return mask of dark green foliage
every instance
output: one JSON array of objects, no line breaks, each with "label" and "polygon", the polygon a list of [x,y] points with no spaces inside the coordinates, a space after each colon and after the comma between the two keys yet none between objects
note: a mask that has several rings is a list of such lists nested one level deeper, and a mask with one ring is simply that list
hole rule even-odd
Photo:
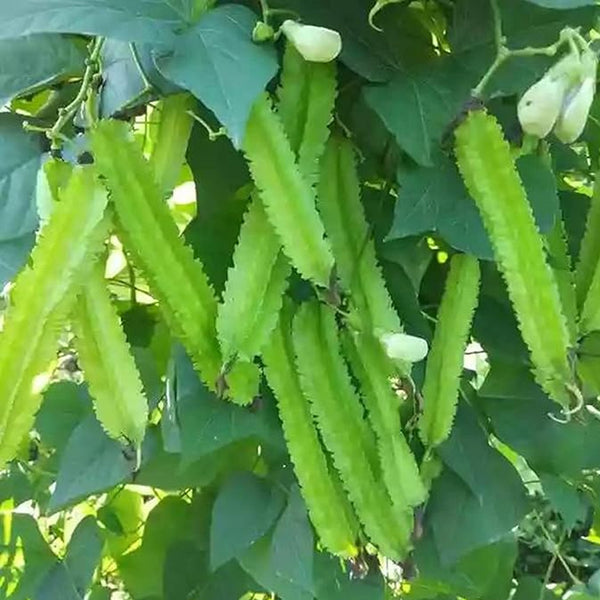
[{"label": "dark green foliage", "polygon": [[[599,206],[600,100],[596,96],[586,128],[575,145],[524,137],[516,114],[519,98],[569,46],[546,47],[577,32],[597,50],[598,0],[5,0],[0,3],[0,525],[0,598],[8,600],[374,600],[593,600],[600,591],[600,232]],[[287,18],[340,32],[343,50],[335,62],[311,64],[278,29]],[[416,364],[388,356],[381,340],[403,332],[426,339],[430,355]],[[478,86],[494,59],[499,37],[517,53]]]}]

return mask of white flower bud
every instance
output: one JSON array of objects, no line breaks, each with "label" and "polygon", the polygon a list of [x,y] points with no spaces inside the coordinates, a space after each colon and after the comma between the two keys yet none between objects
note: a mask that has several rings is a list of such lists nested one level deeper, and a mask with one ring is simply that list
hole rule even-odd
[{"label": "white flower bud", "polygon": [[558,119],[569,82],[568,78],[554,75],[549,72],[546,76],[529,88],[519,101],[517,109],[519,121],[524,132],[542,138],[546,137],[550,132]]},{"label": "white flower bud", "polygon": [[571,87],[582,80],[582,71],[587,67],[578,53],[570,52],[553,65],[542,78],[528,89],[518,103],[518,117],[524,132],[542,138],[546,137],[550,133],[558,118],[562,109],[565,97]]},{"label": "white flower bud", "polygon": [[566,144],[576,141],[582,133],[585,127],[591,106],[594,98],[596,85],[595,76],[585,78],[580,86],[569,92],[564,101],[563,107],[553,131],[557,138],[562,142]]},{"label": "white flower bud", "polygon": [[333,61],[340,54],[342,47],[342,42],[340,34],[336,31],[321,27],[301,24],[292,20],[286,20],[282,25],[281,30],[286,37],[295,47],[303,57],[307,61],[324,63]]},{"label": "white flower bud", "polygon": [[565,143],[570,143],[579,137],[584,128],[594,95],[597,60],[595,53],[590,50],[585,49],[580,52],[572,51],[550,68],[541,80],[536,83],[523,95],[518,105],[518,117],[524,132],[542,138],[549,134],[553,129],[558,138]]},{"label": "white flower bud", "polygon": [[401,333],[383,333],[379,338],[384,347],[387,355],[392,359],[404,361],[412,363],[421,361],[425,358],[429,350],[427,341],[421,338]]}]

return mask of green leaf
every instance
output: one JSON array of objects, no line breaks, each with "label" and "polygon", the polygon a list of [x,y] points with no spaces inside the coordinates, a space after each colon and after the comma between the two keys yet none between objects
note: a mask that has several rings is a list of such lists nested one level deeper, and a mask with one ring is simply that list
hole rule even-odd
[{"label": "green leaf", "polygon": [[181,436],[181,429],[179,423],[177,401],[175,391],[174,368],[173,361],[170,360],[168,367],[164,398],[160,424],[164,448],[166,452],[180,454],[182,449]]},{"label": "green leaf", "polygon": [[[527,46],[544,46],[555,42],[561,30],[566,26],[587,28],[594,17],[594,9],[586,8],[564,12],[549,10],[526,1],[516,0],[506,0],[500,4],[503,33],[512,49]],[[452,28],[449,34],[450,42],[459,62],[476,77],[481,77],[493,60],[494,52],[494,40],[493,17],[490,3],[476,0],[460,0],[455,8]],[[553,60],[546,57],[526,57],[513,58],[505,63],[493,77],[486,91],[487,96],[520,94],[544,73]]]},{"label": "green leaf", "polygon": [[274,50],[269,44],[258,45],[252,41],[251,34],[257,19],[253,12],[243,6],[231,4],[219,7],[210,11],[193,27],[178,37],[172,53],[156,57],[156,63],[161,73],[168,79],[190,91],[212,111],[227,130],[236,147],[240,146],[252,104],[277,71],[278,67]]},{"label": "green leaf", "polygon": [[586,225],[586,218],[591,204],[590,197],[584,194],[570,191],[562,191],[559,193],[560,205],[560,209],[562,214],[567,236],[569,250],[569,254],[574,261],[579,256],[581,243],[585,233]]},{"label": "green leaf", "polygon": [[158,2],[154,0],[87,0],[84,4],[77,0],[52,0],[42,3],[32,0],[16,3],[4,3],[0,12],[0,39],[13,38],[39,33],[74,33],[105,36],[126,41],[141,41],[152,42],[173,40],[174,30],[184,25],[187,16],[180,0],[170,0]]},{"label": "green leaf", "polygon": [[23,236],[5,241],[0,241],[0,289],[4,287],[21,269],[24,265],[30,252],[34,245],[35,237],[33,233],[29,233]]},{"label": "green leaf", "polygon": [[429,323],[424,316],[418,301],[417,290],[414,289],[410,278],[405,269],[394,261],[386,260],[382,260],[381,263],[383,273],[394,307],[400,318],[401,322],[404,326],[406,333],[420,337],[430,341],[432,336],[431,328]]},{"label": "green leaf", "polygon": [[69,382],[59,382],[50,386],[44,394],[42,406],[36,417],[35,427],[40,435],[43,444],[53,448],[60,452],[65,446],[74,428],[87,416],[91,413],[91,400],[85,387]]},{"label": "green leaf", "polygon": [[103,543],[99,529],[94,518],[89,516],[79,523],[72,536],[64,559],[55,565],[41,583],[35,595],[33,600],[54,600],[58,598],[65,600],[81,600],[89,588],[95,570],[101,558]]},{"label": "green leaf", "polygon": [[[245,160],[242,154],[235,149],[228,138],[221,136],[214,140],[210,139],[207,130],[197,123],[193,128],[188,147],[187,159],[196,183],[199,208],[199,212],[205,212],[209,210],[218,208],[221,203],[227,201],[242,188],[250,182],[250,174]],[[218,122],[208,109],[198,106],[198,115],[209,124],[212,129],[218,128]]]},{"label": "green leaf", "polygon": [[[541,8],[542,3],[564,3],[564,8],[576,8],[576,2],[581,6],[594,4],[589,0],[554,0],[505,0],[500,4],[503,32],[508,38],[511,47],[520,47],[530,45],[541,46],[553,43],[564,26],[569,25],[573,27],[589,25],[594,13],[593,9],[585,9],[569,12],[560,12]],[[461,0],[457,3],[450,40],[455,51],[463,52],[470,49],[481,51],[483,45],[493,43],[494,32],[491,5],[477,0]]]},{"label": "green leaf", "polygon": [[587,583],[587,590],[588,590],[597,597],[600,595],[600,570],[596,570],[589,579]]},{"label": "green leaf", "polygon": [[493,359],[490,363],[490,369],[479,391],[480,397],[499,398],[515,398],[544,400],[546,397],[543,391],[536,383],[530,369],[527,365],[512,364]]},{"label": "green leaf", "polygon": [[117,561],[126,590],[135,598],[162,597],[164,586],[164,567],[169,548],[174,544],[186,541],[193,541],[198,534],[194,517],[194,507],[179,497],[173,496],[167,496],[152,509],[146,521],[142,543],[139,548],[120,557]]},{"label": "green leaf", "polygon": [[270,536],[265,536],[259,540],[242,555],[239,559],[240,565],[263,587],[267,590],[271,590],[283,600],[312,600],[313,596],[311,593],[289,582],[287,578],[281,576],[274,568],[272,560],[272,541]]},{"label": "green leaf", "polygon": [[[467,598],[484,598],[488,600],[507,600],[512,586],[513,570],[517,556],[517,540],[514,534],[498,542],[473,550],[461,558],[458,563],[450,568],[442,566],[432,535],[426,535],[416,544],[415,561],[420,576],[413,583],[418,598],[427,598],[426,591],[436,589],[440,592]],[[423,590],[423,595],[418,594]]]},{"label": "green leaf", "polygon": [[143,499],[141,495],[130,490],[117,488],[116,492],[112,494],[108,502],[99,509],[97,514],[99,520],[106,528],[105,536],[110,553],[113,558],[117,558],[130,548],[130,546],[138,540],[141,534],[144,522],[143,505]]},{"label": "green leaf", "polygon": [[108,588],[97,585],[93,587],[89,596],[87,600],[111,600],[112,590]]},{"label": "green leaf", "polygon": [[[68,76],[82,74],[84,67],[84,48],[73,39],[59,35],[43,34],[0,41],[0,106],[4,105],[15,97],[25,92]],[[28,65],[25,70],[22,65]]]},{"label": "green leaf", "polygon": [[[220,137],[211,142],[206,130],[197,124],[192,131],[187,154],[188,163],[193,173],[196,190],[197,215],[190,223],[185,232],[186,241],[192,246],[195,256],[204,266],[206,272],[217,293],[221,293],[224,287],[233,252],[249,197],[249,185],[250,177],[246,163],[241,153],[236,151],[228,138]],[[219,125],[208,110],[199,107],[199,116],[208,122],[214,129]]]},{"label": "green leaf", "polygon": [[450,61],[427,67],[415,74],[400,73],[384,86],[365,86],[363,93],[367,103],[380,117],[388,129],[395,137],[399,145],[418,163],[424,166],[433,166],[437,146],[440,142],[445,129],[460,110],[463,103],[468,97],[473,82],[470,74],[465,72],[459,64]]},{"label": "green leaf", "polygon": [[499,398],[484,398],[482,402],[482,407],[489,418],[496,436],[502,441],[525,458],[532,469],[537,472],[543,472],[576,479],[581,478],[581,471],[587,469],[596,469],[600,467],[600,422],[583,411],[580,415],[583,420],[575,419],[565,424],[556,422],[547,416],[555,411],[554,405],[547,399]]},{"label": "green leaf", "polygon": [[193,541],[183,540],[174,542],[167,550],[163,570],[163,580],[164,600],[178,600],[194,597],[199,586],[209,575],[206,565],[206,553],[201,551]]},{"label": "green leaf", "polygon": [[[197,588],[201,590],[199,597],[203,599],[226,599],[230,598],[234,599],[241,598],[249,591],[255,592],[260,587],[240,566],[237,562],[230,561],[215,572],[203,578]],[[179,600],[179,598],[172,600]]]},{"label": "green leaf", "polygon": [[[154,90],[166,95],[178,91],[177,87],[160,75],[154,63],[152,55],[153,46],[149,44],[137,44],[133,46],[127,42],[114,39],[107,39],[102,49],[102,67],[103,83],[100,94],[99,107],[100,115],[104,117],[112,115],[126,108],[130,108],[149,100]],[[146,84],[140,71],[140,66],[143,71],[145,77],[151,84],[153,89],[146,89]],[[135,52],[140,65],[136,64],[133,52]]]},{"label": "green leaf", "polygon": [[176,393],[181,433],[183,463],[188,464],[219,449],[239,441],[256,438],[283,452],[285,447],[275,407],[272,402],[264,401],[262,406],[252,411],[220,400],[202,384],[196,375],[187,356],[178,348],[176,355]]},{"label": "green leaf", "polygon": [[432,529],[436,547],[443,565],[450,565],[472,550],[499,540],[512,530],[525,514],[528,508],[524,488],[516,471],[498,452],[490,447],[484,432],[477,422],[475,414],[462,402],[459,407],[451,436],[439,449],[439,453],[446,466],[441,476],[434,482],[426,515],[427,523]]},{"label": "green leaf", "polygon": [[39,135],[28,133],[23,130],[23,121],[21,117],[10,113],[1,113],[0,118],[0,242],[22,237],[36,230],[38,221],[35,192],[36,192],[36,177],[41,164],[43,148],[42,139]]},{"label": "green leaf", "polygon": [[133,347],[142,348],[149,348],[152,344],[155,335],[157,331],[158,314],[155,306],[137,304],[124,311],[120,315],[124,331],[129,345]]},{"label": "green leaf", "polygon": [[[17,586],[9,600],[30,600],[48,573],[53,569],[57,562],[57,558],[42,535],[35,520],[32,516],[24,514],[12,514],[12,530],[8,535],[12,549],[22,548],[24,562],[23,571],[17,579]],[[5,519],[0,519],[0,532],[3,540],[7,539],[7,533],[4,529]]]},{"label": "green leaf", "polygon": [[221,400],[207,390],[203,397],[193,396],[185,396],[178,401],[181,426],[182,451],[184,464],[188,464],[217,450],[239,441],[254,438],[264,441],[279,450],[283,450],[283,440],[275,412],[272,406],[263,406],[257,413]]},{"label": "green leaf", "polygon": [[17,464],[13,463],[8,465],[8,470],[4,473],[0,479],[0,505],[8,499],[13,499],[14,506],[18,506],[22,503],[31,499],[34,494],[34,489],[29,480]]},{"label": "green leaf", "polygon": [[453,470],[467,485],[474,494],[479,495],[482,489],[487,488],[486,493],[490,493],[492,489],[497,492],[502,492],[502,488],[496,489],[499,484],[496,480],[504,479],[503,486],[504,492],[511,501],[503,507],[505,518],[512,518],[510,508],[515,515],[523,507],[524,491],[518,478],[517,473],[501,454],[491,448],[487,440],[486,434],[477,421],[476,414],[463,401],[459,406],[456,417],[455,428],[448,439],[439,449],[439,454],[446,466]]},{"label": "green leaf", "polygon": [[142,461],[142,467],[135,479],[135,483],[165,490],[177,490],[207,486],[213,482],[217,476],[221,476],[234,470],[250,468],[256,460],[256,445],[252,442],[235,444],[208,454],[196,460],[190,461],[182,460],[181,455],[168,452],[164,449],[164,441],[160,439],[157,426],[149,429],[143,446]]},{"label": "green leaf", "polygon": [[387,597],[385,584],[380,572],[376,570],[363,580],[352,579],[350,574],[335,557],[324,553],[317,553],[314,561],[316,597],[319,600],[383,600]]},{"label": "green leaf", "polygon": [[54,513],[76,503],[89,495],[103,491],[121,482],[131,475],[132,466],[124,456],[121,445],[107,437],[93,414],[83,420],[74,430],[70,437],[62,457],[55,490],[52,495],[48,508],[49,513]]},{"label": "green leaf", "polygon": [[285,499],[278,488],[272,488],[263,480],[249,473],[240,473],[231,477],[220,489],[213,508],[210,537],[210,559],[211,569],[214,570],[239,555],[267,532],[281,512]]},{"label": "green leaf", "polygon": [[529,365],[529,356],[527,348],[519,332],[516,319],[509,304],[505,289],[501,289],[503,295],[502,300],[485,294],[490,290],[490,282],[486,275],[485,265],[483,265],[483,282],[482,289],[483,293],[480,298],[480,302],[475,314],[473,329],[474,338],[483,346],[492,360],[514,364]]},{"label": "green leaf", "polygon": [[515,593],[512,597],[512,600],[530,600],[534,599],[541,600],[556,600],[557,596],[549,589],[544,589],[543,584],[536,578],[532,576],[526,576],[518,580],[518,584]]},{"label": "green leaf", "polygon": [[540,481],[544,491],[554,509],[559,512],[563,519],[566,529],[573,529],[578,522],[584,523],[589,509],[589,504],[586,502],[582,493],[573,486],[563,479],[551,474],[539,473]]},{"label": "green leaf", "polygon": [[307,511],[298,486],[294,485],[289,494],[287,507],[278,521],[273,533],[271,547],[273,568],[277,575],[287,580],[292,584],[314,594],[313,554],[314,548],[314,535],[308,517]]},{"label": "green leaf", "polygon": [[[435,153],[434,166],[413,168],[406,173],[398,173],[401,187],[396,205],[393,223],[387,239],[392,240],[435,230],[453,247],[485,259],[493,259],[493,252],[476,205],[468,193],[453,162],[441,153]],[[554,175],[540,158],[528,154],[517,161],[518,172],[522,179],[540,231],[545,234],[553,227],[558,210],[558,199]]]},{"label": "green leaf", "polygon": [[430,231],[436,231],[451,245],[460,250],[474,254],[481,258],[491,258],[493,253],[476,206],[466,190],[453,161],[440,153],[434,158],[435,167],[417,167],[398,175],[400,188],[393,221],[387,240],[393,240]]},{"label": "green leaf", "polygon": [[[445,470],[435,482],[432,490],[428,511],[428,521],[433,530],[436,547],[443,565],[449,566],[474,549],[491,543],[500,539],[517,524],[526,512],[524,500],[518,499],[517,513],[510,489],[505,492],[501,500],[498,496],[498,488],[490,490],[483,490],[477,495],[472,492],[462,479],[450,470]],[[508,512],[504,514],[504,503],[508,500]]]},{"label": "green leaf", "polygon": [[516,166],[534,213],[535,220],[539,231],[543,234],[549,233],[553,227],[559,212],[559,202],[555,175],[542,158],[535,155],[525,155],[516,160]]}]

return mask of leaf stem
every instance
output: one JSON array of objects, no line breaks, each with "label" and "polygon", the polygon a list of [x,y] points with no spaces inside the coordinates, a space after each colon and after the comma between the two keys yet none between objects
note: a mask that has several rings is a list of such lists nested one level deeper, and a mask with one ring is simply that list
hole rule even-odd
[{"label": "leaf stem", "polygon": [[90,45],[90,53],[85,63],[86,67],[80,89],[77,95],[72,102],[65,107],[58,109],[58,118],[56,122],[53,126],[46,134],[50,141],[53,149],[58,149],[60,140],[64,139],[61,133],[63,128],[71,121],[87,98],[98,70],[100,54],[105,40],[101,37],[97,37]]},{"label": "leaf stem", "polygon": [[571,580],[573,585],[581,584],[581,580],[574,574],[561,552],[561,548],[567,537],[567,530],[565,529],[557,542],[554,541],[551,535],[545,526],[539,514],[535,514],[543,534],[552,547],[553,554],[544,578],[543,587],[540,594],[540,600],[544,599],[543,598],[544,591],[550,582],[550,578],[557,559],[561,563]]},{"label": "leaf stem", "polygon": [[506,38],[503,33],[501,13],[498,4],[498,0],[490,0],[494,24],[494,38],[496,50],[496,55],[493,62],[474,89],[472,91],[473,98],[481,98],[486,87],[491,79],[497,71],[508,59],[516,57],[529,57],[539,55],[548,56],[550,57],[555,56],[559,49],[567,43],[572,46],[583,45],[587,46],[587,43],[577,30],[566,26],[560,33],[558,40],[554,43],[544,47],[527,47],[515,49],[510,49],[506,44]]},{"label": "leaf stem", "polygon": [[185,112],[197,122],[207,131],[208,137],[211,142],[215,141],[221,137],[226,137],[227,135],[225,128],[221,127],[219,129],[215,130],[203,119],[192,110],[186,110]]},{"label": "leaf stem", "polygon": [[131,51],[132,58],[144,85],[144,92],[149,91],[153,89],[153,85],[149,80],[145,72],[140,59],[139,54],[136,47],[134,43],[129,43],[130,53]]},{"label": "leaf stem", "polygon": [[264,23],[268,23],[268,19],[270,11],[267,0],[259,0],[260,7],[262,14],[263,19],[262,19]]}]

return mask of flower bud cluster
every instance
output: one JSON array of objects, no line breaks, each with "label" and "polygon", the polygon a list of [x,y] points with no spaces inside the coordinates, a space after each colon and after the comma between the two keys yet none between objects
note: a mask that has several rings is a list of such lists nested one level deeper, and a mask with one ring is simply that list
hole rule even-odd
[{"label": "flower bud cluster", "polygon": [[573,49],[546,72],[544,76],[527,90],[518,103],[518,117],[524,132],[542,138],[553,132],[559,140],[565,143],[571,143],[577,140],[583,132],[594,97],[596,85],[597,58],[595,53],[586,47],[582,49]]}]

